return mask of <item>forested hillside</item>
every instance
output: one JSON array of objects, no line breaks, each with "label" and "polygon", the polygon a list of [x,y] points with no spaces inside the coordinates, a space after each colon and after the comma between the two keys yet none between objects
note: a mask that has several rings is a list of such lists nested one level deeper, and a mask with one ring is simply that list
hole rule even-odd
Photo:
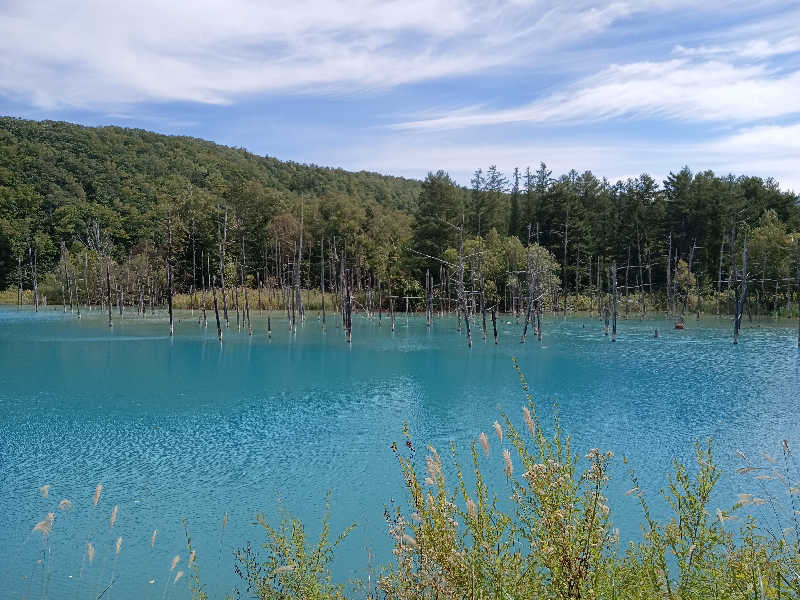
[{"label": "forested hillside", "polygon": [[[53,270],[60,257],[59,246],[92,245],[92,229],[96,222],[118,261],[149,244],[160,245],[166,238],[166,211],[171,207],[176,218],[179,244],[193,235],[196,251],[216,249],[218,222],[227,207],[236,236],[229,234],[231,241],[243,238],[252,257],[261,256],[265,244],[275,245],[275,229],[298,229],[302,198],[305,224],[311,236],[345,239],[362,246],[365,256],[372,258],[377,245],[408,237],[421,182],[364,172],[359,173],[282,161],[192,138],[161,135],[145,131],[110,127],[91,128],[60,122],[37,122],[0,117],[0,288],[16,282],[19,259],[28,263],[28,249],[32,244],[38,251],[39,271]],[[180,277],[192,276],[184,269],[175,269]],[[30,274],[24,274],[24,284],[30,284]],[[234,253],[242,247],[239,242],[232,247]]]},{"label": "forested hillside", "polygon": [[[323,257],[330,277],[343,263],[355,289],[383,280],[403,292],[421,294],[426,269],[430,269],[439,295],[452,294],[445,279],[457,261],[463,230],[467,287],[477,289],[476,277],[485,278],[487,302],[508,302],[510,288],[520,291],[519,271],[526,269],[525,246],[537,243],[545,249],[562,291],[589,293],[608,286],[609,267],[615,263],[621,287],[657,293],[679,284],[705,294],[733,288],[742,277],[743,244],[748,240],[748,276],[758,282],[759,299],[783,297],[795,286],[800,209],[797,196],[770,179],[678,170],[661,183],[646,175],[613,183],[587,172],[555,176],[544,166],[503,174],[495,167],[476,171],[470,188],[457,186],[445,172],[432,172],[424,182],[363,172],[356,173],[282,161],[196,139],[114,127],[92,128],[57,122],[35,122],[0,118],[0,287],[32,287],[34,271],[69,274],[70,270],[99,286],[98,256],[109,256],[118,267],[116,284],[134,293],[147,279],[164,291],[169,228],[175,291],[198,289],[203,269],[209,278],[224,265],[226,277],[254,282],[271,276],[294,281],[294,264],[299,261],[302,287],[319,287]],[[449,271],[436,258],[448,261]]]}]

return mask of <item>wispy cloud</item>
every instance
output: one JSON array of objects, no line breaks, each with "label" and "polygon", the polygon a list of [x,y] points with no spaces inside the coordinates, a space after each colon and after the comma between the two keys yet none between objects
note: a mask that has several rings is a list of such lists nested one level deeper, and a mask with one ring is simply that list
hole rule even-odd
[{"label": "wispy cloud", "polygon": [[7,0],[0,11],[0,93],[21,97],[42,107],[91,106],[149,101],[188,101],[204,103],[229,103],[253,93],[349,91],[388,87],[472,73],[529,59],[532,55],[554,51],[604,30],[615,21],[645,7],[622,2],[606,5],[580,0],[568,6],[554,0],[503,0],[488,5],[476,0],[302,0],[286,3],[241,0],[193,2],[182,0],[166,3],[153,0],[120,3],[91,0],[79,3],[58,0],[44,4],[22,0]]},{"label": "wispy cloud", "polygon": [[789,54],[800,53],[800,36],[793,35],[774,41],[763,39],[750,40],[744,43],[731,43],[724,45],[689,47],[678,45],[674,48],[673,53],[678,56],[695,57],[711,57],[728,56],[752,59],[762,59]]},{"label": "wispy cloud", "polygon": [[674,118],[692,121],[745,121],[796,114],[800,111],[800,71],[776,74],[766,65],[739,65],[717,60],[696,62],[686,59],[672,59],[659,62],[638,62],[609,67],[599,74],[580,81],[565,91],[559,92],[514,109],[451,114],[392,125],[397,129],[450,129],[517,122],[554,123],[610,120],[619,117],[647,117]]}]

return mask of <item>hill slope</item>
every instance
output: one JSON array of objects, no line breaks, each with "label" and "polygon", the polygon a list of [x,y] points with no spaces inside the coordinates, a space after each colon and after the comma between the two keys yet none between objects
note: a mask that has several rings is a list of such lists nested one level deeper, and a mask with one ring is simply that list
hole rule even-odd
[{"label": "hill slope", "polygon": [[214,219],[203,220],[221,204],[240,208],[238,218],[244,218],[245,206],[262,226],[284,212],[300,216],[297,207],[299,197],[309,206],[306,219],[314,219],[322,204],[348,205],[350,227],[362,232],[367,224],[361,221],[375,215],[392,218],[397,212],[407,217],[415,212],[421,182],[409,179],[287,162],[194,138],[162,135],[142,130],[113,127],[88,127],[56,121],[39,122],[0,116],[0,287],[7,285],[20,257],[24,257],[30,235],[38,234],[43,271],[58,261],[58,245],[87,238],[89,226],[96,221],[108,231],[118,256],[127,253],[135,243],[160,236],[164,225],[155,222],[166,197],[182,199],[191,191],[194,204],[185,215],[196,220],[198,244],[213,247]]}]

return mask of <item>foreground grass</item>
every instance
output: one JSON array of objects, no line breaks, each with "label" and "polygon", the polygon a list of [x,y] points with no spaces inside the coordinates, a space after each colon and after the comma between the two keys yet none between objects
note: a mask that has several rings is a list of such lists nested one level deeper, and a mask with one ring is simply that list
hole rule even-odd
[{"label": "foreground grass", "polygon": [[[798,513],[794,498],[800,489],[788,482],[793,459],[787,442],[783,448],[785,468],[773,467],[774,459],[764,454],[766,467],[756,467],[743,454],[740,476],[756,476],[764,497],[743,494],[731,509],[711,512],[710,497],[721,472],[714,462],[710,440],[696,445],[696,465],[675,464],[662,495],[673,511],[667,522],[654,521],[633,470],[628,494],[638,497],[643,516],[641,541],[622,545],[610,521],[610,500],[604,495],[612,453],[593,449],[583,457],[576,454],[556,420],[551,438],[544,433],[529,394],[523,413],[524,428],[519,430],[505,414],[494,424],[492,437],[507,438],[514,450],[493,455],[489,436],[482,432],[471,448],[471,477],[467,478],[452,446],[447,468],[438,450],[428,445],[424,471],[419,466],[418,450],[407,430],[394,449],[408,492],[408,507],[386,514],[388,531],[394,541],[393,560],[379,569],[374,580],[349,588],[332,582],[328,564],[350,529],[331,540],[327,517],[318,543],[308,543],[302,522],[286,518],[279,529],[271,528],[262,514],[257,519],[267,538],[261,549],[247,548],[238,551],[236,569],[246,589],[245,596],[263,599],[299,599],[384,598],[392,600],[514,598],[591,599],[598,598],[735,599],[800,598],[800,555],[798,551]],[[490,489],[483,478],[481,462],[502,459],[513,502],[510,511],[500,508],[497,490]],[[770,503],[777,521],[785,521],[786,529],[766,527],[747,515],[745,507]],[[782,511],[779,495],[789,496],[790,512]],[[204,598],[202,587],[194,587],[194,598]],[[445,470],[455,472],[453,481],[446,481]]]}]

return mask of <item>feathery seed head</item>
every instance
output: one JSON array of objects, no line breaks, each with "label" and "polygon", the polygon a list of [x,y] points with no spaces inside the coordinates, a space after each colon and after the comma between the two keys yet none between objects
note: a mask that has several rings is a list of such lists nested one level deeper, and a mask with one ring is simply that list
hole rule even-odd
[{"label": "feathery seed head", "polygon": [[102,483],[99,483],[96,488],[93,499],[93,507],[96,507],[99,501],[102,491],[103,487]]},{"label": "feathery seed head", "polygon": [[505,464],[504,471],[507,478],[511,478],[513,474],[513,466],[510,453],[508,449],[503,449],[503,457]]},{"label": "feathery seed head", "polygon": [[502,443],[503,439],[503,431],[501,426],[498,421],[495,421],[493,425],[500,443]]},{"label": "feathery seed head", "polygon": [[479,441],[483,450],[487,457],[489,456],[489,443],[487,435],[483,432],[479,435]]},{"label": "feathery seed head", "polygon": [[33,532],[37,532],[41,533],[43,537],[47,536],[51,532],[52,526],[52,522],[48,519],[44,519],[36,524],[33,529]]},{"label": "feathery seed head", "polygon": [[523,406],[523,414],[526,425],[532,437],[535,439],[535,427],[529,410],[527,406]]},{"label": "feathery seed head", "polygon": [[474,502],[471,498],[468,498],[466,502],[467,510],[469,516],[474,519],[477,518],[477,508]]}]

